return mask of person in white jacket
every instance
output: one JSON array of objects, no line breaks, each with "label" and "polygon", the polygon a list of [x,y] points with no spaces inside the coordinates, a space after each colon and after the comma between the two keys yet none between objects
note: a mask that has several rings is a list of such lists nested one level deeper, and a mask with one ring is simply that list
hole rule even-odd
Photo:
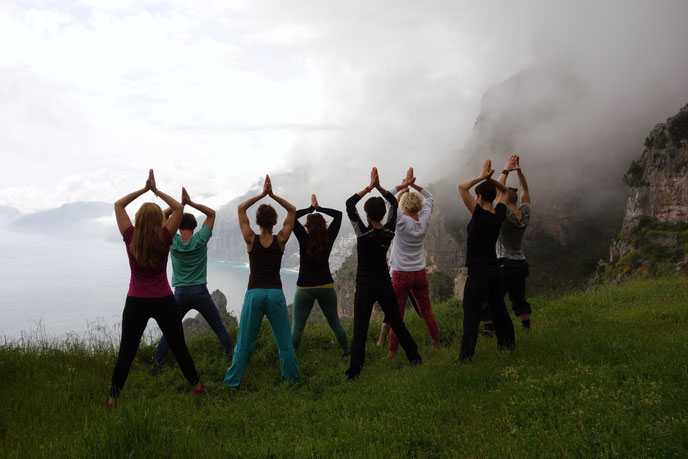
[{"label": "person in white jacket", "polygon": [[[424,242],[433,208],[433,196],[429,191],[416,184],[413,168],[409,168],[407,175],[401,185],[387,190],[394,195],[400,193],[399,207],[404,213],[397,218],[394,243],[392,244],[390,261],[392,282],[397,298],[400,312],[403,317],[409,295],[413,296],[417,305],[417,311],[425,323],[433,344],[437,349],[441,348],[438,327],[431,308],[424,250]],[[388,357],[392,358],[398,350],[399,341],[392,330],[390,340]],[[418,192],[411,192],[410,187]]]}]

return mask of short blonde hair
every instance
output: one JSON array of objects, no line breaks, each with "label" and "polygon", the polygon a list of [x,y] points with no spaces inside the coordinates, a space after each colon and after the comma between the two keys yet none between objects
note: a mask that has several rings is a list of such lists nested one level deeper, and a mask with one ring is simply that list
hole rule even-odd
[{"label": "short blonde hair", "polygon": [[403,212],[407,212],[412,214],[420,212],[422,208],[423,204],[423,198],[420,194],[413,192],[408,192],[403,194],[400,200],[400,206]]}]

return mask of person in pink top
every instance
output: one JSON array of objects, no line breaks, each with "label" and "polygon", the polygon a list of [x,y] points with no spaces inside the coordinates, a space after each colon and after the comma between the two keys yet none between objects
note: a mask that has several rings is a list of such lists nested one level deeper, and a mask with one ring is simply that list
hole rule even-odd
[{"label": "person in pink top", "polygon": [[[106,406],[111,407],[115,406],[125,382],[149,318],[155,319],[175,356],[186,378],[192,386],[192,394],[197,395],[203,392],[204,388],[200,383],[194,364],[185,342],[181,320],[178,314],[173,294],[167,279],[166,268],[172,236],[178,229],[183,214],[183,206],[169,195],[157,190],[152,168],[145,187],[129,194],[117,201],[114,205],[116,221],[125,243],[131,271],[131,276],[122,319],[122,333],[117,362],[113,371],[110,394]],[[125,209],[127,205],[148,191],[152,191],[165,202],[173,211],[169,219],[165,222],[162,210],[156,203],[144,203],[137,212],[133,226]]]}]

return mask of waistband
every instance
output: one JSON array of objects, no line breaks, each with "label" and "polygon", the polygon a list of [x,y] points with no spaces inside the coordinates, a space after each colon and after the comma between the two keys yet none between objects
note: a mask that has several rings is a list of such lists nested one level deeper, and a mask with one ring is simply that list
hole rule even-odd
[{"label": "waistband", "polygon": [[313,289],[334,289],[334,283],[330,283],[328,284],[313,286],[302,286],[296,285],[296,289],[300,290]]}]

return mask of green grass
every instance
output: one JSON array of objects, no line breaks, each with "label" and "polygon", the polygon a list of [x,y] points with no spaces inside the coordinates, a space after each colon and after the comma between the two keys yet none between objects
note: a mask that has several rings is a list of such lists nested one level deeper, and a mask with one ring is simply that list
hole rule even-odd
[{"label": "green grass", "polygon": [[420,345],[425,364],[410,368],[401,352],[393,361],[385,358],[386,350],[374,346],[380,323],[371,323],[366,364],[360,380],[348,384],[344,379],[345,366],[327,324],[309,325],[297,355],[303,376],[301,385],[281,384],[277,352],[268,326],[264,323],[256,352],[247,369],[241,391],[231,391],[220,383],[228,364],[215,337],[206,334],[190,341],[191,351],[208,392],[195,399],[177,366],[171,362],[167,371],[154,379],[146,372],[154,351],[151,346],[141,346],[117,409],[108,410],[104,406],[117,351],[107,344],[88,345],[73,339],[64,343],[34,341],[30,346],[6,345],[0,348],[0,457],[106,456],[110,457],[307,456],[686,456],[688,450],[688,280],[673,278],[639,280],[550,300],[534,300],[533,330],[526,332],[516,324],[517,349],[512,353],[497,352],[495,340],[480,338],[473,363],[458,364],[461,311],[455,301],[434,306],[445,349],[435,352],[418,317],[409,311],[407,323]]}]

